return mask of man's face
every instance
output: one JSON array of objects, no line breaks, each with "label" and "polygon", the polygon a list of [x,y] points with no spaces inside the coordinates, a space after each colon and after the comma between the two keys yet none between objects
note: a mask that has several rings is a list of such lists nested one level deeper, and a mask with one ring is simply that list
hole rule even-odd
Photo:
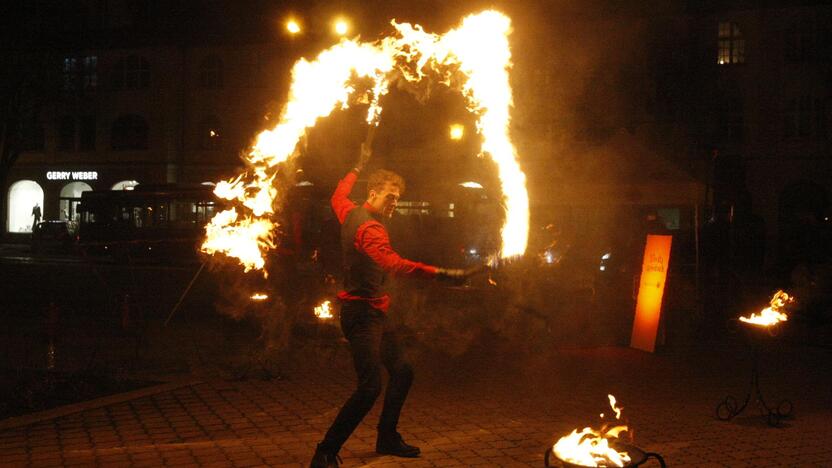
[{"label": "man's face", "polygon": [[400,191],[399,187],[388,182],[387,182],[381,190],[371,190],[369,193],[368,202],[377,212],[381,213],[384,217],[389,218],[393,215],[400,197]]}]

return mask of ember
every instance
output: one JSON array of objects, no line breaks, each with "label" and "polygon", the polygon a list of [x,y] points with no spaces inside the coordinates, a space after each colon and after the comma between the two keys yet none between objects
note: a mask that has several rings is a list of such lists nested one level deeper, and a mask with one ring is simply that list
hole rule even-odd
[{"label": "ember", "polygon": [[316,317],[322,320],[325,320],[333,318],[331,310],[331,303],[328,299],[322,303],[314,308],[314,313]]},{"label": "ember", "polygon": [[[570,434],[559,439],[552,449],[557,458],[563,461],[577,465],[590,467],[607,466],[624,466],[631,461],[630,455],[625,451],[619,451],[610,444],[618,439],[619,434],[630,430],[627,425],[611,425],[604,423],[598,431],[587,426],[580,432],[576,429]],[[616,420],[620,420],[622,407],[616,407],[616,398],[612,395],[608,395],[610,405],[616,415]],[[601,418],[605,417],[602,412]]]},{"label": "ember", "polygon": [[262,301],[267,300],[269,296],[266,294],[260,293],[256,293],[252,295],[251,294],[250,299],[254,301]]},{"label": "ember", "polygon": [[788,316],[784,311],[786,306],[794,301],[794,298],[782,290],[778,290],[771,299],[770,306],[762,310],[758,314],[753,314],[747,317],[741,316],[739,320],[746,323],[759,326],[770,327],[784,321],[788,321]]}]

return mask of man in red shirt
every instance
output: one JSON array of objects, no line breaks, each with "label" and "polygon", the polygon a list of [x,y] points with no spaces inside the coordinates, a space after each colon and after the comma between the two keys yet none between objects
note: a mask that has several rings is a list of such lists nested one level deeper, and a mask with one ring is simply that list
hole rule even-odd
[{"label": "man in red shirt", "polygon": [[404,442],[397,430],[399,416],[413,379],[413,368],[403,355],[402,344],[393,330],[387,317],[390,299],[384,288],[387,274],[443,279],[453,283],[462,283],[469,274],[463,270],[445,269],[402,258],[391,247],[387,231],[381,221],[392,216],[405,186],[404,180],[396,173],[385,170],[377,170],[368,177],[368,199],[360,207],[347,198],[370,155],[370,149],[362,145],[360,163],[340,181],[331,199],[331,205],[341,225],[341,239],[344,268],[344,289],[337,294],[341,304],[341,328],[350,345],[358,380],[357,389],[343,406],[324,438],[318,445],[311,464],[312,468],[338,467],[338,451],[372,407],[382,390],[381,375],[382,364],[386,368],[390,376],[378,429],[376,448],[377,453],[414,458],[419,456],[420,449]]}]

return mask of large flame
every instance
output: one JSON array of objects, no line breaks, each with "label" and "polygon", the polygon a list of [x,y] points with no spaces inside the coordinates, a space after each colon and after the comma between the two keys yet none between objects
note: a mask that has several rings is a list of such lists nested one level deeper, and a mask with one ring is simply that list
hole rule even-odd
[{"label": "large flame", "polygon": [[337,108],[346,109],[356,94],[356,79],[370,80],[370,88],[363,91],[361,102],[368,102],[367,123],[376,126],[381,113],[380,98],[387,93],[390,84],[399,79],[418,81],[429,75],[461,92],[467,100],[469,110],[477,116],[477,129],[482,138],[481,154],[488,154],[497,164],[506,213],[500,257],[504,259],[522,255],[525,251],[528,234],[528,199],[524,175],[517,161],[517,152],[509,137],[510,111],[513,96],[509,85],[510,53],[508,41],[510,19],[497,11],[486,11],[465,18],[459,28],[442,35],[426,33],[421,26],[392,22],[397,34],[373,43],[346,40],[320,53],[312,62],[302,58],[294,65],[288,99],[276,126],[259,134],[245,159],[249,167],[248,171],[234,179],[218,183],[215,192],[218,197],[228,200],[245,214],[240,214],[233,208],[217,214],[207,228],[202,250],[210,255],[219,252],[238,259],[246,271],[264,268],[266,251],[274,247],[273,232],[277,225],[272,221],[279,195],[273,183],[278,171],[295,153],[299,142],[310,128]]},{"label": "large flame", "polygon": [[759,326],[770,327],[784,321],[788,321],[788,316],[784,311],[786,306],[794,301],[794,298],[782,290],[778,290],[771,299],[769,307],[762,309],[759,313],[753,314],[747,317],[742,316],[738,319],[743,322]]},{"label": "large flame", "polygon": [[[612,439],[617,439],[621,433],[629,430],[628,426],[624,424],[610,426],[604,423],[601,429],[594,429],[590,427],[586,427],[579,432],[576,428],[570,434],[559,439],[553,447],[553,451],[559,460],[578,465],[590,467],[605,466],[623,466],[632,460],[627,452],[620,452],[611,446]],[[608,395],[610,405],[616,415],[616,420],[620,420],[622,408],[616,406],[616,398],[612,395]]]}]

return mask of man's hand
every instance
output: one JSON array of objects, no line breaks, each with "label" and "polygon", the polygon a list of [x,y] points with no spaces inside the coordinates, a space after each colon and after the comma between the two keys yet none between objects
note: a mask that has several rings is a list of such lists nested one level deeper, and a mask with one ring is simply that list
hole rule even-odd
[{"label": "man's hand", "polygon": [[372,155],[372,148],[365,143],[361,144],[359,160],[356,165],[355,168],[358,172],[362,171],[365,167]]},{"label": "man's hand", "polygon": [[441,282],[457,286],[464,284],[469,275],[466,270],[460,269],[455,269],[437,268],[437,280],[441,281]]}]

